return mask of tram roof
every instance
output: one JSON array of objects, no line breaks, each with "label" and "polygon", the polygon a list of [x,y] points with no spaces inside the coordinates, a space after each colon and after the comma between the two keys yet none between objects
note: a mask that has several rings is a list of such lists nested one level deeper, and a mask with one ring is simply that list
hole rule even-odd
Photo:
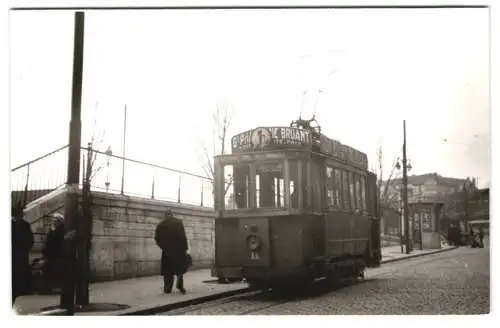
[{"label": "tram roof", "polygon": [[[265,151],[281,151],[295,149],[312,151],[313,143],[313,134],[312,130],[290,127],[259,127],[237,134],[231,138],[232,154],[251,153]],[[336,140],[328,138],[325,134],[319,134],[319,152],[365,170],[368,170],[368,160],[366,154],[349,146],[343,144]]]}]

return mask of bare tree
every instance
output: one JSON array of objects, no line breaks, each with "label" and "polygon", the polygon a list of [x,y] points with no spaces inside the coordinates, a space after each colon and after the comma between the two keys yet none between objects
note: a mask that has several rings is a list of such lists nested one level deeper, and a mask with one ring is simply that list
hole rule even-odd
[{"label": "bare tree", "polygon": [[393,208],[399,210],[397,203],[398,196],[398,191],[394,192],[395,186],[394,182],[394,178],[396,171],[397,163],[398,159],[394,158],[392,165],[387,178],[384,177],[384,154],[381,140],[379,142],[376,153],[377,155],[377,161],[378,167],[376,171],[377,177],[377,186],[380,208],[380,215],[382,216],[386,208]]},{"label": "bare tree", "polygon": [[88,145],[86,159],[84,154],[84,164],[82,184],[82,195],[81,208],[83,223],[82,221],[79,241],[78,245],[80,257],[79,258],[79,267],[80,273],[77,285],[76,298],[76,303],[83,307],[89,305],[90,299],[89,294],[90,272],[90,257],[92,241],[93,217],[92,209],[93,197],[91,190],[92,182],[98,172],[103,168],[103,164],[97,166],[97,152],[93,152],[93,147],[102,143],[104,139],[105,133],[104,131],[98,141],[95,134],[95,121],[94,123],[94,132]]},{"label": "bare tree", "polygon": [[[212,185],[214,182],[214,157],[218,155],[223,155],[227,153],[229,139],[228,132],[231,122],[232,109],[230,105],[217,102],[216,109],[212,116],[212,132],[213,142],[211,152],[205,142],[203,146],[204,161],[202,167],[206,175],[212,179]],[[226,186],[224,191],[224,195],[226,194],[233,182],[233,178],[231,175],[228,181],[226,181]]]}]

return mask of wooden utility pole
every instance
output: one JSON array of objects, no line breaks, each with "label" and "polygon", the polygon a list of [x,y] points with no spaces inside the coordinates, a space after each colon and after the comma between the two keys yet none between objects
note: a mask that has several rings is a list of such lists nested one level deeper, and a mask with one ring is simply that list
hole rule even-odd
[{"label": "wooden utility pole", "polygon": [[69,315],[74,315],[74,305],[76,277],[77,272],[76,267],[76,245],[75,241],[78,237],[77,229],[80,224],[81,216],[74,214],[78,213],[78,200],[80,160],[81,132],[81,104],[82,88],[84,33],[84,12],[75,12],[74,39],[73,70],[72,93],[72,101],[71,116],[69,134],[69,145],[68,166],[67,181],[68,191],[66,196],[65,209],[65,233],[66,231],[64,250],[64,278],[60,301],[60,307],[66,309]]},{"label": "wooden utility pole", "polygon": [[398,216],[398,227],[399,231],[400,243],[401,252],[403,255],[404,251],[404,247],[403,230],[404,222],[402,222],[403,216],[401,215],[403,207],[401,193],[402,191],[400,186],[398,189],[398,203],[399,207]]},{"label": "wooden utility pole", "polygon": [[419,224],[419,240],[420,238],[419,249],[422,250],[423,250],[423,221],[422,212],[420,211],[421,205],[421,201],[419,198],[418,208],[419,214],[418,212]]},{"label": "wooden utility pole", "polygon": [[404,218],[405,230],[406,252],[408,255],[411,251],[411,246],[410,231],[409,224],[408,201],[408,188],[407,165],[406,142],[406,125],[404,119],[403,124],[403,132],[404,136],[403,149],[403,196]]}]

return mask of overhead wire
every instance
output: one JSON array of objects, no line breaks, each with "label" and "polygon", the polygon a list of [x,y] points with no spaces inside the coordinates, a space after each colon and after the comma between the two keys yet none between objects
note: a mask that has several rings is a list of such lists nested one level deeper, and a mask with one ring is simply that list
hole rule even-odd
[{"label": "overhead wire", "polygon": [[[324,54],[340,53],[344,53],[344,51],[342,50],[329,50],[325,51],[321,51],[313,53],[304,54],[299,57],[300,59],[309,58]],[[317,111],[318,105],[321,95],[322,94],[324,90],[324,86],[320,86],[318,89],[316,98],[312,113],[313,119],[315,116]],[[304,110],[306,97],[308,91],[307,87],[304,93],[302,104],[300,109],[300,113],[299,117],[301,118],[302,114]],[[329,79],[333,74],[334,73],[340,69],[337,68],[333,68],[335,69],[330,70],[326,77],[324,84],[327,84]]]}]

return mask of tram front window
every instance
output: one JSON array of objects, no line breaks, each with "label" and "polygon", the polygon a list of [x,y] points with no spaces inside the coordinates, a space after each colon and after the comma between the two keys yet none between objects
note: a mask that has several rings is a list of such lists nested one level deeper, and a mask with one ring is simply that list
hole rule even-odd
[{"label": "tram front window", "polygon": [[256,198],[256,202],[255,204],[257,208],[284,208],[285,188],[282,163],[264,163],[256,165],[256,180],[255,178],[256,186],[255,192]]},{"label": "tram front window", "polygon": [[224,184],[223,182],[224,189],[223,191],[225,203],[225,208],[231,210],[248,208],[249,203],[248,199],[249,195],[249,165],[226,165],[224,168]]},{"label": "tram front window", "polygon": [[[285,188],[290,188],[290,195],[296,195],[298,186],[296,181],[290,181],[290,185],[286,186],[284,175],[284,167],[283,162],[265,162],[260,163],[229,165],[224,165],[223,181],[220,185],[224,187],[221,191],[225,210],[249,209],[252,203],[252,207],[265,209],[274,208],[285,209]],[[252,164],[255,169],[255,176],[250,176],[250,167]],[[252,195],[256,198],[251,199]]]},{"label": "tram front window", "polygon": [[307,170],[306,168],[307,162],[302,160],[289,160],[289,171],[288,178],[289,176],[290,199],[290,207],[293,209],[302,209],[307,207],[307,188],[306,188],[308,179],[307,178]]}]

